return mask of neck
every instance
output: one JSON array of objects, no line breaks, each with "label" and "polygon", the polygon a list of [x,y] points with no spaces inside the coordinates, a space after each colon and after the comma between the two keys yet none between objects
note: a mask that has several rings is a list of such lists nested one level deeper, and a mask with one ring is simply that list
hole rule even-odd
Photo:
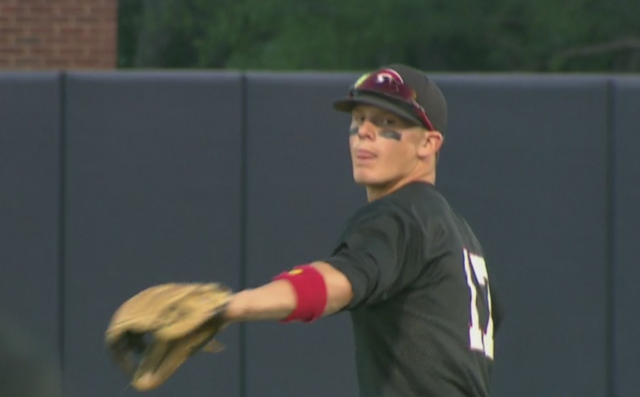
[{"label": "neck", "polygon": [[424,182],[435,185],[435,173],[430,173],[419,176],[407,176],[396,181],[381,185],[371,185],[366,187],[368,202],[371,202],[389,194],[412,182]]}]

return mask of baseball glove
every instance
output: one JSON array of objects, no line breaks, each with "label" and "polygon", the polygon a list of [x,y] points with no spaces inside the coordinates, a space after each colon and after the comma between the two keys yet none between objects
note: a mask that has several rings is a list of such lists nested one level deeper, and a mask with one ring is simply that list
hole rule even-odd
[{"label": "baseball glove", "polygon": [[170,283],[151,287],[134,296],[117,309],[113,316],[106,332],[106,344],[109,352],[116,363],[131,379],[131,385],[140,392],[158,388],[192,355],[200,351],[219,352],[224,347],[213,338],[225,326],[222,316],[232,294],[230,288],[218,283]]}]

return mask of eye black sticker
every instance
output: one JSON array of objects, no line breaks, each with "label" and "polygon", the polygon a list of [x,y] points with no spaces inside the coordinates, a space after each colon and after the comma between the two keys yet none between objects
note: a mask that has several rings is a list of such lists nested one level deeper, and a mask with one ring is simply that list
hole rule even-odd
[{"label": "eye black sticker", "polygon": [[[391,139],[395,140],[400,141],[402,137],[402,134],[396,131],[392,130],[386,130],[381,132],[380,131],[380,136],[387,139]],[[357,135],[359,131],[359,127],[354,127],[349,129],[349,135],[352,136]]]},{"label": "eye black sticker", "polygon": [[402,137],[402,134],[396,131],[390,130],[386,130],[388,131],[382,131],[380,134],[380,136],[385,138],[400,141]]}]

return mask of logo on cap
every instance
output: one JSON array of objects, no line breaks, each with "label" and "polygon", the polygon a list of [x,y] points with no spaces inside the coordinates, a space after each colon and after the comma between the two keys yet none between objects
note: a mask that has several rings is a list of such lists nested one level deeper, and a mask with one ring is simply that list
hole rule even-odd
[{"label": "logo on cap", "polygon": [[379,83],[383,83],[387,82],[392,83],[397,83],[404,84],[404,82],[401,76],[395,70],[389,69],[383,69],[377,73],[377,80]]}]

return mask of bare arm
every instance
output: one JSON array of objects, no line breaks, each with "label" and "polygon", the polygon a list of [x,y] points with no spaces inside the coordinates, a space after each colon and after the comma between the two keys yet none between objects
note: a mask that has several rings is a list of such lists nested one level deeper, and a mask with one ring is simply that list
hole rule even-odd
[{"label": "bare arm", "polygon": [[[235,294],[226,311],[227,322],[236,322],[270,320],[280,320],[286,318],[296,307],[297,299],[293,288],[287,280],[278,280],[254,289],[248,289]],[[333,314],[348,304],[352,298],[352,288],[350,283],[343,273],[335,269],[331,265],[321,262],[316,262],[312,264],[323,276],[327,287],[327,305],[323,315]]]}]

